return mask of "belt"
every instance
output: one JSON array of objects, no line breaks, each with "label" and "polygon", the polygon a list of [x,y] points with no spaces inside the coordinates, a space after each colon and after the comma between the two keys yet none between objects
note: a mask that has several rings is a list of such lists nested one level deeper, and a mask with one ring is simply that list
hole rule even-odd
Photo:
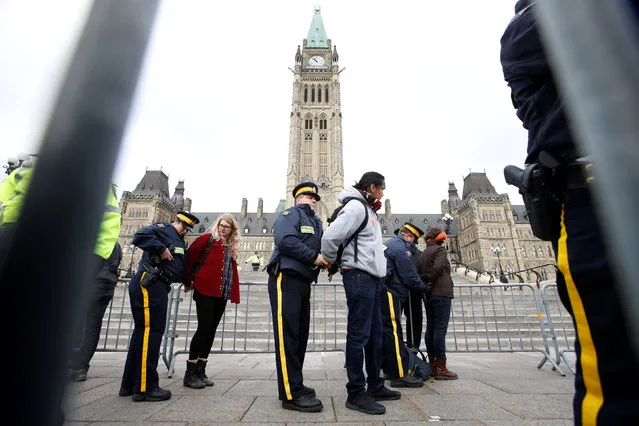
[{"label": "belt", "polygon": [[340,274],[343,274],[349,272],[355,271],[355,269],[351,268],[341,268],[340,270]]},{"label": "belt", "polygon": [[593,174],[592,163],[582,162],[575,162],[561,167],[557,169],[555,183],[556,181],[556,190],[559,191],[568,192],[576,190],[582,190],[588,188],[595,182],[595,178]]}]

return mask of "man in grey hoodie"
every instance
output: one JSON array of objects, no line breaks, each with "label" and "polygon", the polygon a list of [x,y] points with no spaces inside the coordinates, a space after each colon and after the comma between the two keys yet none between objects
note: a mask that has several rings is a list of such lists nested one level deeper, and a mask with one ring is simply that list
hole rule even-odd
[{"label": "man in grey hoodie", "polygon": [[[376,172],[366,172],[353,187],[345,188],[338,197],[340,204],[349,198],[356,198],[346,202],[337,217],[325,231],[322,238],[321,253],[328,262],[336,261],[338,249],[360,226],[367,216],[369,221],[353,241],[344,247],[341,259],[341,270],[348,309],[346,355],[346,366],[348,378],[346,407],[355,410],[369,414],[384,414],[387,409],[376,401],[383,400],[395,400],[401,398],[401,393],[384,387],[384,379],[380,377],[383,338],[380,296],[382,280],[386,274],[386,261],[377,211],[381,206],[381,200],[385,186],[385,177]],[[363,371],[364,360],[366,364],[366,378]]]}]

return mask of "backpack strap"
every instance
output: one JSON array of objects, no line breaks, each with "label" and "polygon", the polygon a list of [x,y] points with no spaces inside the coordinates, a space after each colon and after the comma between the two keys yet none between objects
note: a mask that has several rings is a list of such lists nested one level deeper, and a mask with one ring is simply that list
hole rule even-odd
[{"label": "backpack strap", "polygon": [[214,237],[212,233],[210,237],[204,250],[193,269],[191,273],[191,279],[194,279],[196,274],[202,266],[214,242]]},{"label": "backpack strap", "polygon": [[346,206],[350,201],[355,200],[359,201],[364,206],[365,210],[365,217],[363,221],[352,235],[342,244],[340,246],[338,250],[336,262],[340,263],[343,250],[355,239],[354,246],[354,261],[357,262],[358,258],[358,246],[356,238],[361,231],[365,228],[368,221],[368,210],[366,201],[356,197],[350,197],[343,200],[346,202],[342,205]]}]

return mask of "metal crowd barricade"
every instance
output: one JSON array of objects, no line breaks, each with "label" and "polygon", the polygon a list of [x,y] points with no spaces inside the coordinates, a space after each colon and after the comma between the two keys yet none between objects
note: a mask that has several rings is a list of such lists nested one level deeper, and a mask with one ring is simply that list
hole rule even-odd
[{"label": "metal crowd barricade", "polygon": [[[558,292],[556,283],[544,283],[541,289],[542,300],[544,304],[549,329],[551,334],[556,364],[560,364],[562,359],[574,375],[575,372],[565,353],[575,352],[574,342],[576,335],[572,318],[561,302]],[[546,359],[543,359],[539,366],[540,368],[545,363]]]},{"label": "metal crowd barricade", "polygon": [[[266,282],[248,282],[240,284],[241,304],[228,303],[224,314],[219,324],[211,353],[267,353],[275,351],[273,339],[271,310]],[[346,302],[340,283],[318,283],[312,287],[311,298],[311,317],[307,352],[320,351],[344,351],[346,339]],[[196,309],[190,293],[184,293],[182,284],[173,287],[169,297],[169,304],[167,324],[162,351],[163,360],[169,371],[169,378],[174,374],[177,355],[189,354],[190,341],[197,327]]]},{"label": "metal crowd barricade", "polygon": [[[559,374],[565,375],[559,366],[562,360],[573,370],[565,355],[573,350],[574,330],[571,319],[560,303],[555,283],[546,283],[539,292],[533,283],[494,284],[459,284],[455,286],[447,338],[448,352],[540,352],[544,357],[537,367],[540,368],[548,361]],[[212,353],[271,353],[275,351],[272,329],[272,317],[266,282],[245,282],[241,285],[241,304],[229,303],[218,327]],[[345,296],[340,282],[314,284],[311,294],[311,318],[307,351],[343,351],[345,347],[347,310]],[[191,340],[198,324],[192,293],[184,293],[182,284],[174,284],[169,295],[166,326],[161,352],[162,359],[169,372],[169,378],[174,374],[177,355],[188,354]],[[117,285],[114,297],[105,314],[98,351],[126,352],[134,326],[128,295],[128,280],[121,280]]]},{"label": "metal crowd barricade", "polygon": [[[544,320],[545,308],[534,285],[529,283],[465,284],[455,285],[447,338],[447,352],[540,352],[544,357],[539,369],[547,360],[560,375],[565,375],[551,356]],[[508,291],[516,289],[520,291]]]}]

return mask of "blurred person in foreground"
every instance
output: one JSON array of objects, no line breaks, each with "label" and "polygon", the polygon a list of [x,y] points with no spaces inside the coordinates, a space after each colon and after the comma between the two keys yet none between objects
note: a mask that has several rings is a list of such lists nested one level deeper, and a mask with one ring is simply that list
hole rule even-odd
[{"label": "blurred person in foreground", "polygon": [[563,304],[572,316],[576,331],[575,349],[577,357],[573,406],[575,425],[639,425],[639,359],[629,343],[629,331],[617,280],[612,270],[607,245],[612,243],[602,231],[592,196],[592,188],[597,182],[592,166],[583,156],[571,130],[571,123],[565,113],[561,97],[537,27],[534,2],[521,0],[515,4],[515,16],[508,25],[501,39],[501,61],[504,77],[511,90],[511,98],[518,116],[528,131],[528,145],[525,163],[531,177],[530,184],[523,182],[522,187],[530,189],[536,198],[529,198],[523,193],[533,230],[537,237],[552,242],[559,271],[557,278],[558,291]]}]

